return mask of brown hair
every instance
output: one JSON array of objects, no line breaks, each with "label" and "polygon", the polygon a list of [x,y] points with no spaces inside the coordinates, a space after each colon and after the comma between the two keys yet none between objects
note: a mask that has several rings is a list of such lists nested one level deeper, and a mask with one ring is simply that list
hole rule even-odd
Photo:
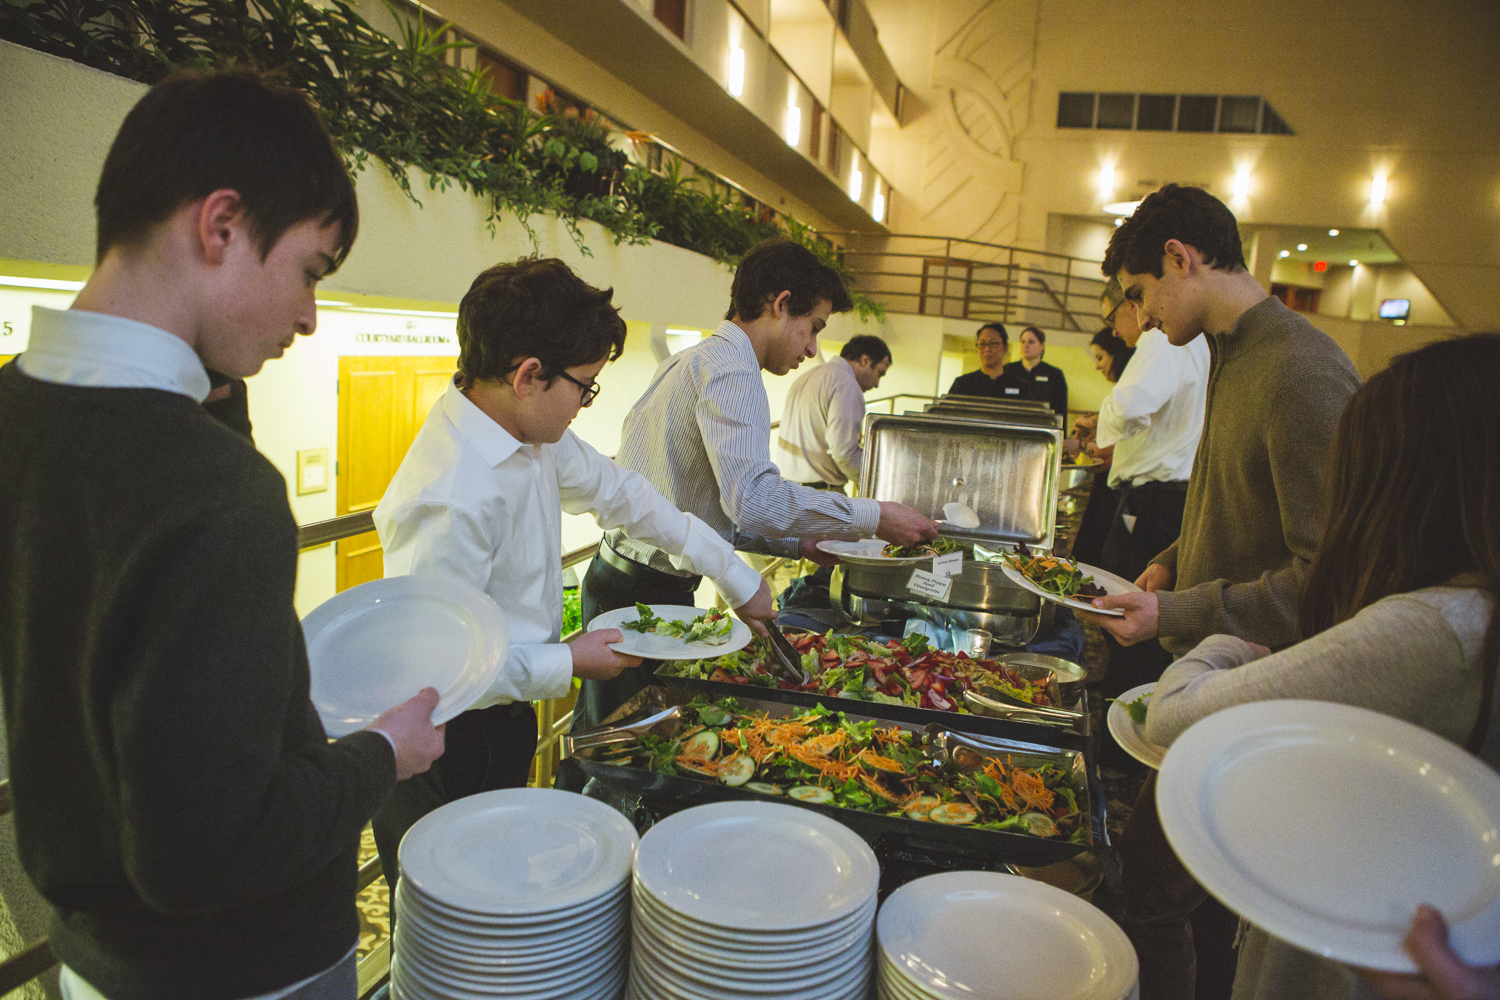
[{"label": "brown hair", "polygon": [[1122,269],[1133,274],[1162,277],[1166,241],[1175,239],[1200,251],[1206,264],[1216,270],[1234,272],[1246,270],[1241,237],[1233,214],[1220,200],[1197,188],[1168,184],[1146,197],[1127,220],[1114,230],[1106,250],[1102,270],[1107,277],[1116,276]]},{"label": "brown hair", "polygon": [[480,380],[501,379],[529,356],[542,361],[542,376],[550,381],[566,368],[619,358],[623,350],[627,328],[612,301],[613,289],[600,290],[586,283],[561,259],[531,257],[493,266],[478,275],[460,304],[456,330],[460,346],[459,369],[464,386]]},{"label": "brown hair", "polygon": [[310,220],[339,226],[335,264],[343,262],[358,231],[358,211],[354,187],[319,115],[303,93],[247,70],[233,69],[213,73],[185,70],[174,73],[153,86],[128,113],[105,159],[95,197],[97,220],[97,261],[115,246],[137,244],[154,227],[182,206],[224,188],[238,192],[263,260],[288,228]]},{"label": "brown hair", "polygon": [[[1332,501],[1319,546],[1306,579],[1300,610],[1303,636],[1310,636],[1340,623],[1384,597],[1439,585],[1462,573],[1474,573],[1493,596],[1500,584],[1500,410],[1494,404],[1500,381],[1500,333],[1446,339],[1398,357],[1357,392],[1342,414],[1332,445],[1330,483]],[[1483,648],[1485,698],[1479,725],[1485,724],[1500,651],[1500,615],[1492,614]]]},{"label": "brown hair", "polygon": [[804,316],[812,312],[821,300],[829,300],[833,314],[846,312],[853,308],[851,294],[837,271],[822,262],[810,249],[785,239],[768,239],[752,247],[741,260],[732,283],[731,302],[725,319],[749,321],[759,318],[783,291],[789,291],[788,312],[790,316]]}]

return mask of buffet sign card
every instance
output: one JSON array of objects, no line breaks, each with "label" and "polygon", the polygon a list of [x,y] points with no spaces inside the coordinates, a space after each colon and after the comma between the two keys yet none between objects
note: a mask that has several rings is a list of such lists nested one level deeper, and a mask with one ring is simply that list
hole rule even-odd
[{"label": "buffet sign card", "polygon": [[955,551],[933,557],[933,575],[948,578],[960,575],[962,571],[963,557],[963,551]]},{"label": "buffet sign card", "polygon": [[952,582],[951,577],[939,576],[917,568],[912,574],[907,585],[908,591],[925,599],[932,600],[942,603],[947,601],[951,592]]}]

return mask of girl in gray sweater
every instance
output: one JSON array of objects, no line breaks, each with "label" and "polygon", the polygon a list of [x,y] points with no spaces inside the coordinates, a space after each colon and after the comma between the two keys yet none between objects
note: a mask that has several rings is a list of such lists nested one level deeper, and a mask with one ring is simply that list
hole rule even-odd
[{"label": "girl in gray sweater", "polygon": [[[1466,747],[1500,768],[1500,721],[1495,721],[1493,691],[1500,650],[1500,617],[1493,612],[1500,575],[1500,411],[1493,402],[1500,381],[1500,335],[1488,334],[1443,341],[1399,357],[1355,394],[1340,420],[1331,455],[1331,509],[1301,597],[1301,632],[1311,638],[1278,652],[1222,634],[1208,638],[1167,670],[1156,687],[1146,723],[1147,738],[1166,746],[1196,721],[1229,706],[1267,699],[1314,699],[1365,707],[1412,722]],[[1347,968],[1293,947],[1251,926],[1241,947],[1232,1000],[1330,1000],[1373,995],[1368,984]]]}]

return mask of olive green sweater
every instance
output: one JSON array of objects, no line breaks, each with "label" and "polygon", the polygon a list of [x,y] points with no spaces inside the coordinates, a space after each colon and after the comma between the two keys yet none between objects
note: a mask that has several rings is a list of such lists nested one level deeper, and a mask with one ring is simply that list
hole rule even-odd
[{"label": "olive green sweater", "polygon": [[247,440],[214,421],[191,397],[156,389],[79,387],[33,380],[14,363],[0,369],[0,665],[18,848],[24,870],[54,909],[49,941],[56,956],[111,1000],[230,1000],[271,991],[320,972],[344,957],[357,940],[356,859],[359,833],[396,780],[393,749],[381,734],[364,731],[329,744],[309,698],[309,665],[292,599],[297,563],[296,530],[281,475]]},{"label": "olive green sweater", "polygon": [[1302,575],[1319,541],[1326,509],[1328,454],[1338,419],[1360,382],[1351,361],[1334,341],[1272,296],[1243,312],[1230,331],[1207,335],[1211,354],[1204,427],[1189,482],[1181,536],[1153,561],[1176,571],[1175,591],[1160,593],[1158,631],[1163,646],[1179,657],[1208,635],[1227,634],[1277,649],[1300,639],[1296,618]]}]

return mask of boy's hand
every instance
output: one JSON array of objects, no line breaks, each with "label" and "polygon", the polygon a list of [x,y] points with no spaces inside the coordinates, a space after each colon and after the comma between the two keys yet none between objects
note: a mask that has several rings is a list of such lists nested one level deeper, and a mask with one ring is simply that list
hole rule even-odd
[{"label": "boy's hand", "polygon": [[367,728],[384,734],[391,739],[395,751],[397,780],[404,780],[428,770],[431,764],[444,753],[444,727],[432,725],[431,716],[441,698],[435,688],[427,687],[406,702],[383,713]]},{"label": "boy's hand", "polygon": [[608,644],[622,641],[623,635],[618,629],[602,629],[584,633],[569,643],[572,655],[574,676],[585,679],[606,680],[616,677],[623,669],[638,667],[643,660],[639,657],[624,655],[610,648]]},{"label": "boy's hand", "polygon": [[1159,563],[1151,563],[1135,582],[1136,586],[1149,593],[1161,590],[1171,590],[1174,584],[1175,574],[1171,569]]},{"label": "boy's hand", "polygon": [[890,544],[912,545],[938,537],[938,528],[932,520],[909,507],[892,501],[879,501],[881,513],[876,535]]},{"label": "boy's hand", "polygon": [[1122,645],[1128,646],[1157,637],[1158,621],[1158,597],[1153,593],[1129,593],[1092,599],[1090,603],[1096,608],[1124,610],[1124,617],[1098,615],[1082,610],[1075,611],[1078,617],[1107,631]]},{"label": "boy's hand", "polygon": [[764,621],[777,619],[778,614],[767,582],[763,579],[759,590],[749,601],[734,609],[735,615],[743,621],[755,635],[766,637]]}]

